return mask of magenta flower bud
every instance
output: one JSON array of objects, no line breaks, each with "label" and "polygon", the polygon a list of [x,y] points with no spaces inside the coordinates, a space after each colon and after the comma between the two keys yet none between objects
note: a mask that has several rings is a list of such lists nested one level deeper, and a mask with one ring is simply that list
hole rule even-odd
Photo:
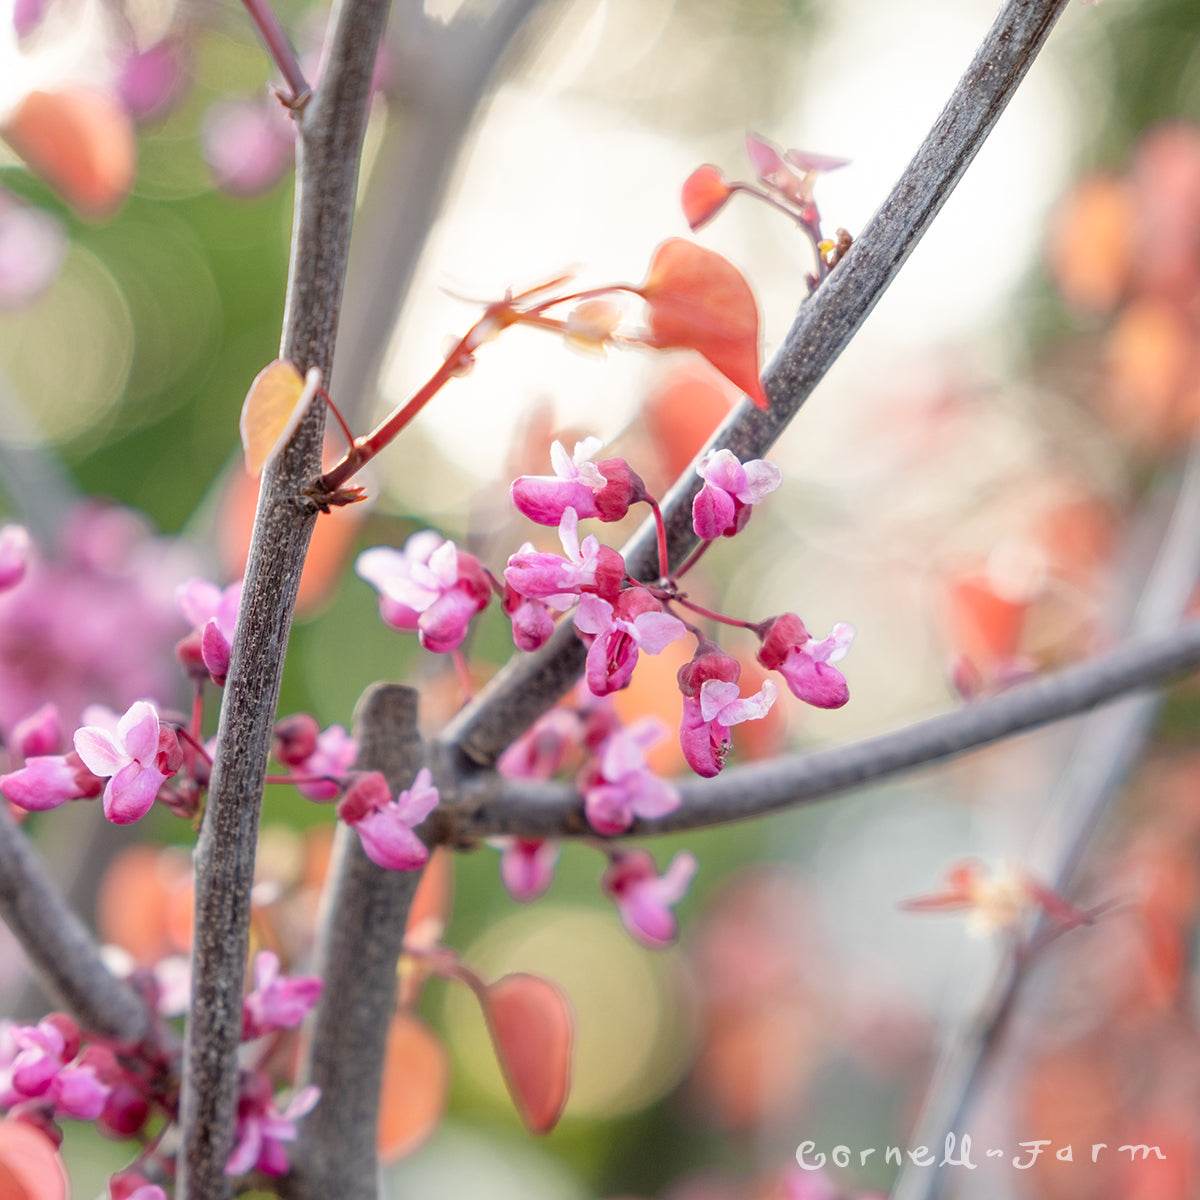
[{"label": "magenta flower bud", "polygon": [[647,495],[643,481],[623,458],[613,458],[596,462],[596,467],[605,480],[604,486],[596,493],[594,498],[597,514],[602,521],[609,522],[622,520],[632,505],[646,499]]},{"label": "magenta flower bud", "polygon": [[32,541],[26,529],[18,525],[8,525],[0,528],[0,592],[12,589],[24,579],[29,563],[32,550]]},{"label": "magenta flower bud", "polygon": [[125,1140],[136,1136],[146,1123],[150,1113],[149,1103],[138,1089],[128,1082],[121,1080],[112,1086],[98,1119],[98,1126],[102,1133],[117,1140]]},{"label": "magenta flower bud", "polygon": [[276,760],[289,767],[295,768],[301,766],[317,749],[320,727],[314,716],[307,713],[296,713],[280,720],[275,725],[273,734],[272,753]]},{"label": "magenta flower bud", "polygon": [[802,621],[796,614],[787,613],[760,627],[762,642],[758,655],[759,662],[768,669],[777,670],[782,674],[790,690],[800,699],[817,707],[831,709],[843,706],[849,699],[848,685],[843,675],[832,664],[844,657],[854,636],[854,628],[846,623],[837,623],[828,637],[820,641],[811,637]]},{"label": "magenta flower bud", "polygon": [[62,1038],[62,1045],[61,1058],[65,1061],[73,1059],[79,1054],[82,1040],[79,1027],[73,1018],[65,1013],[55,1012],[47,1015],[42,1023],[52,1026],[57,1029]]},{"label": "magenta flower bud", "polygon": [[56,1113],[81,1121],[94,1121],[102,1114],[110,1090],[109,1086],[100,1081],[90,1066],[66,1066],[58,1073],[53,1091]]},{"label": "magenta flower bud", "polygon": [[63,748],[64,737],[57,705],[48,702],[15,725],[9,740],[10,746],[23,758],[60,754]]},{"label": "magenta flower bud", "polygon": [[309,800],[320,802],[333,800],[341,793],[343,786],[342,779],[353,766],[358,754],[358,742],[339,724],[334,724],[318,734],[315,748],[308,756],[291,766],[293,774],[303,776],[328,776],[328,779],[296,783],[297,790]]},{"label": "magenta flower bud", "polygon": [[715,679],[735,683],[740,679],[741,667],[737,660],[725,653],[715,642],[705,640],[699,644],[692,659],[677,672],[677,679],[684,697],[696,697],[706,680]]},{"label": "magenta flower bud", "polygon": [[523,651],[530,652],[537,650],[548,641],[554,630],[554,621],[545,604],[537,600],[520,598],[509,588],[508,590],[518,602],[515,607],[509,611],[512,627],[514,644]]}]

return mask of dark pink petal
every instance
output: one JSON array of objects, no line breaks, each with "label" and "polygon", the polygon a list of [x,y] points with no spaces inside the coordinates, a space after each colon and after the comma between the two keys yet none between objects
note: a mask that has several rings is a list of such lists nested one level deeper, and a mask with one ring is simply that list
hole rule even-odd
[{"label": "dark pink petal", "polygon": [[92,1068],[85,1066],[75,1067],[66,1067],[57,1074],[52,1091],[57,1110],[63,1115],[82,1121],[92,1121],[99,1117],[104,1108],[105,1102],[111,1089],[97,1078]]},{"label": "dark pink petal", "polygon": [[52,702],[43,705],[35,712],[26,717],[15,725],[8,743],[25,759],[38,756],[56,755],[61,751],[63,742],[63,730],[57,706]]},{"label": "dark pink petal", "polygon": [[214,682],[219,685],[223,684],[228,672],[231,653],[231,646],[214,617],[205,625],[201,639],[201,657]]},{"label": "dark pink petal", "polygon": [[596,494],[592,489],[577,480],[566,480],[551,476],[520,476],[511,484],[510,492],[513,505],[530,520],[546,526],[557,526],[567,508],[574,508],[581,518],[596,517],[598,513]]},{"label": "dark pink petal", "polygon": [[827,662],[818,662],[802,649],[795,649],[778,668],[793,694],[802,700],[816,707],[828,709],[838,708],[847,703],[849,696],[848,684],[841,672]]},{"label": "dark pink petal", "polygon": [[27,811],[44,811],[55,808],[87,794],[80,790],[76,769],[66,756],[51,755],[30,757],[20,770],[0,776],[0,791],[14,804]]},{"label": "dark pink petal", "polygon": [[503,843],[500,871],[502,881],[510,896],[521,902],[528,902],[538,898],[546,891],[552,881],[560,850],[558,843],[548,841],[517,839],[496,839],[496,844]]},{"label": "dark pink petal", "polygon": [[428,858],[428,849],[401,817],[394,805],[368,815],[353,825],[359,835],[364,851],[371,860],[381,867],[391,870],[410,870],[422,867]]},{"label": "dark pink petal", "polygon": [[734,524],[736,505],[733,497],[725,491],[706,483],[693,501],[693,527],[697,536],[703,540],[713,540],[724,535]]}]

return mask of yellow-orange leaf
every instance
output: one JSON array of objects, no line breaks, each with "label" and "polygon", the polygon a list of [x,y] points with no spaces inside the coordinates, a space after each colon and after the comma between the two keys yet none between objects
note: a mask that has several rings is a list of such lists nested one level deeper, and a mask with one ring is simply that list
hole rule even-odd
[{"label": "yellow-orange leaf", "polygon": [[696,169],[684,183],[681,197],[684,214],[693,232],[709,222],[727,202],[733,191],[721,172],[715,166],[705,165]]},{"label": "yellow-orange leaf", "polygon": [[534,1134],[548,1133],[558,1123],[569,1093],[575,1022],[564,994],[548,980],[522,972],[507,975],[488,987],[481,998],[487,1023],[508,1090],[525,1125]]},{"label": "yellow-orange leaf", "polygon": [[68,1200],[67,1178],[56,1148],[47,1136],[27,1123],[11,1119],[0,1120],[0,1200]]},{"label": "yellow-orange leaf", "polygon": [[1,134],[28,166],[86,218],[101,218],[111,215],[126,198],[132,185],[136,163],[136,143],[131,119],[122,105],[106,91],[87,88],[72,88],[53,92],[35,91],[28,94],[10,115]]},{"label": "yellow-orange leaf", "polygon": [[650,342],[659,348],[686,348],[696,350],[750,397],[757,407],[766,410],[769,404],[760,383],[758,343],[759,319],[757,305],[748,283],[735,266],[716,253],[682,239],[670,239],[657,247],[646,282],[638,290],[649,306]]},{"label": "yellow-orange leaf", "polygon": [[320,384],[320,372],[313,367],[303,379],[297,368],[287,360],[277,359],[264,368],[255,378],[245,398],[239,424],[247,471],[253,477],[257,477],[291,435]]},{"label": "yellow-orange leaf", "polygon": [[434,1033],[415,1014],[402,1010],[393,1015],[387,1040],[381,1090],[377,1144],[380,1157],[386,1161],[395,1161],[415,1149],[429,1137],[439,1124],[445,1109],[448,1090],[449,1066],[446,1050]]}]

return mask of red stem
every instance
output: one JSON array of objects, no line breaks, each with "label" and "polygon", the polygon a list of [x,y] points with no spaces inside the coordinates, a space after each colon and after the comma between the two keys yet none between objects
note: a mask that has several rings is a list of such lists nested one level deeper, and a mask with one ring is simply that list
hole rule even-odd
[{"label": "red stem", "polygon": [[660,580],[667,581],[670,577],[670,571],[667,535],[664,519],[657,501],[652,497],[648,495],[644,498],[651,508],[655,519],[657,535],[657,545],[660,573]]},{"label": "red stem", "polygon": [[672,598],[672,603],[677,603],[700,615],[712,620],[731,626],[756,631],[758,626],[753,623],[729,617],[706,608],[691,601],[684,596],[680,595]]},{"label": "red stem", "polygon": [[297,57],[269,0],[243,0],[244,6],[254,22],[271,56],[291,91],[290,106],[294,107],[311,93],[311,89],[304,76]]}]

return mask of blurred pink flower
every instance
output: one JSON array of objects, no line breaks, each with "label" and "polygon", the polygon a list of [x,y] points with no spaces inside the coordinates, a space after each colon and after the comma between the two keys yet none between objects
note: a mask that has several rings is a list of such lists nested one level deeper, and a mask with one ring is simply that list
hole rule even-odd
[{"label": "blurred pink flower", "polygon": [[659,877],[652,855],[642,850],[616,852],[601,879],[602,890],[614,900],[625,926],[634,937],[651,947],[662,948],[675,939],[678,924],[670,908],[684,898],[698,865],[694,856],[686,851],[677,854],[665,873]]}]

